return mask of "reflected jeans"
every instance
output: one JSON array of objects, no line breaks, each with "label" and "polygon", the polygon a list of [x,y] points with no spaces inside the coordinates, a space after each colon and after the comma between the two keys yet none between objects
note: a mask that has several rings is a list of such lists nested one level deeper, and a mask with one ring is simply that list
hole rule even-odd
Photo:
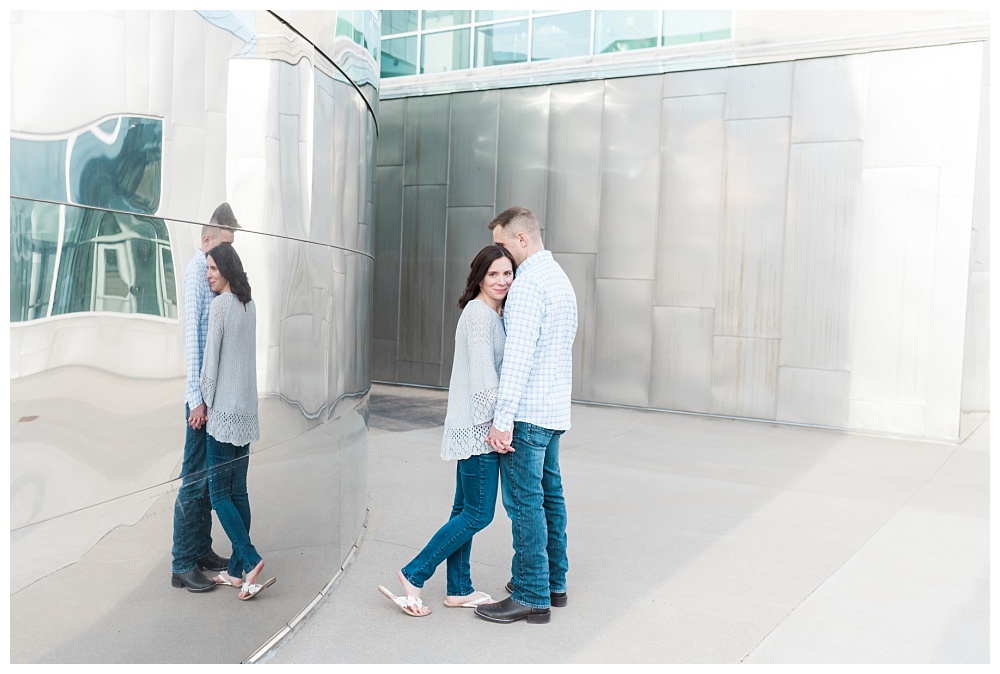
[{"label": "reflected jeans", "polygon": [[232,552],[228,569],[229,576],[239,577],[252,570],[262,560],[249,538],[251,515],[247,487],[247,477],[250,445],[238,446],[216,440],[209,435],[207,439],[209,470],[209,490],[212,508],[216,511],[221,524],[232,544]]},{"label": "reflected jeans", "polygon": [[[212,551],[212,530],[211,505],[208,489],[208,465],[205,426],[197,430],[187,426],[181,473],[182,485],[177,494],[174,510],[172,560],[172,573],[187,573],[197,568],[197,561]],[[185,404],[185,420],[189,418],[191,409]]]},{"label": "reflected jeans", "polygon": [[447,596],[467,596],[475,591],[471,580],[470,563],[473,536],[487,526],[493,519],[497,497],[499,475],[498,470],[498,455],[494,452],[485,453],[457,461],[455,498],[449,521],[438,530],[419,554],[402,569],[402,573],[416,588],[422,588],[442,561],[447,560]]},{"label": "reflected jeans", "polygon": [[534,608],[550,607],[550,593],[566,591],[566,575],[568,568],[566,527],[567,518],[559,465],[559,441],[563,431],[547,429],[523,422],[514,422],[512,442],[515,451],[500,456],[503,504],[511,521],[514,552],[511,569],[514,592],[510,597],[517,603]]}]

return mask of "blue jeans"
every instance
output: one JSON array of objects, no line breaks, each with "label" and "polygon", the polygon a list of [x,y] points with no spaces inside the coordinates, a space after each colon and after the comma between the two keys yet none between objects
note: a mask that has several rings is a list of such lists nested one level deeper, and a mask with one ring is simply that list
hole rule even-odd
[{"label": "blue jeans", "polygon": [[402,573],[414,587],[422,588],[442,561],[447,560],[447,595],[452,596],[465,596],[474,592],[470,571],[470,559],[473,536],[487,526],[493,519],[496,504],[499,474],[497,453],[491,452],[484,454],[471,456],[456,463],[456,492],[450,519],[434,535],[421,552],[402,569]]},{"label": "blue jeans", "polygon": [[249,458],[249,445],[237,446],[216,440],[209,435],[207,441],[209,467],[209,488],[211,503],[217,514],[221,524],[232,544],[233,549],[228,568],[228,575],[238,577],[252,570],[262,560],[249,538],[251,515],[247,487],[247,477]]},{"label": "blue jeans", "polygon": [[[208,465],[205,427],[196,430],[187,425],[186,436],[181,471],[182,485],[177,494],[174,510],[172,573],[186,573],[197,568],[197,561],[212,551],[212,532],[211,505],[208,489]],[[185,404],[185,419],[189,418],[191,409]]]},{"label": "blue jeans", "polygon": [[513,601],[534,608],[550,607],[550,592],[566,592],[566,575],[568,568],[566,527],[567,517],[559,466],[559,441],[563,431],[547,429],[523,422],[514,422],[512,442],[515,451],[501,455],[502,500],[511,522],[514,552],[512,566]]}]

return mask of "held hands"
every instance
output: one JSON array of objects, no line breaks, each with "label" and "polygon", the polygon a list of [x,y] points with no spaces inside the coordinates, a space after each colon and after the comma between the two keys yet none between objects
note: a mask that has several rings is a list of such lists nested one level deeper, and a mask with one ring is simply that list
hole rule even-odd
[{"label": "held hands", "polygon": [[497,429],[491,424],[489,434],[486,441],[497,453],[502,454],[515,451],[511,443],[512,439],[512,432],[508,430],[502,432]]},{"label": "held hands", "polygon": [[207,421],[207,405],[203,402],[190,412],[188,423],[192,429],[197,430],[201,428]]}]

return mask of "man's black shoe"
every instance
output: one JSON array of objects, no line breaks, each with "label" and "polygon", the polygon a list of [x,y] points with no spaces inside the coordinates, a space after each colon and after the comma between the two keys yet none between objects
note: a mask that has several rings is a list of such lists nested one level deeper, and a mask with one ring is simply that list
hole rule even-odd
[{"label": "man's black shoe", "polygon": [[223,558],[210,549],[209,553],[196,562],[201,569],[219,572],[228,570],[229,558]]},{"label": "man's black shoe", "polygon": [[532,608],[519,604],[508,597],[508,598],[496,603],[479,605],[475,610],[477,616],[492,622],[503,623],[511,623],[524,618],[529,624],[544,624],[550,622],[551,614],[549,608]]},{"label": "man's black shoe", "polygon": [[[550,603],[552,607],[563,607],[567,606],[568,601],[566,592],[554,592],[550,594]],[[511,595],[513,592],[512,582],[508,581],[505,586],[506,591]]]},{"label": "man's black shoe", "polygon": [[216,583],[204,575],[198,568],[185,573],[172,573],[171,585],[176,588],[186,588],[192,592],[206,592],[212,590],[216,587]]}]

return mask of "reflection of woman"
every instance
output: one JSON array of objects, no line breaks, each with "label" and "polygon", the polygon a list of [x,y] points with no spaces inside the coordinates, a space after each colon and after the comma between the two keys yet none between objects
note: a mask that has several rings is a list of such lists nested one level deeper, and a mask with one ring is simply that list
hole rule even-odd
[{"label": "reflection of woman", "polygon": [[213,248],[207,253],[208,279],[211,289],[220,294],[212,300],[209,311],[209,323],[201,379],[202,396],[207,406],[207,445],[210,499],[233,548],[227,572],[222,572],[213,579],[216,583],[240,587],[240,600],[250,599],[275,582],[274,578],[257,583],[265,564],[248,537],[251,517],[247,488],[247,477],[250,443],[259,439],[255,355],[256,314],[250,286],[239,257],[231,245],[224,243]]},{"label": "reflection of woman", "polygon": [[442,446],[442,459],[457,459],[455,496],[451,518],[437,532],[418,555],[397,573],[406,595],[398,598],[382,585],[378,590],[393,601],[408,615],[420,617],[431,612],[420,600],[420,590],[442,561],[447,560],[447,606],[472,608],[494,602],[488,594],[474,590],[470,574],[470,556],[473,536],[492,521],[496,502],[499,470],[497,456],[486,442],[495,407],[505,336],[502,318],[502,308],[513,277],[514,259],[502,246],[490,245],[480,251],[472,261],[465,291],[457,304],[462,311],[456,328],[455,351]]}]

